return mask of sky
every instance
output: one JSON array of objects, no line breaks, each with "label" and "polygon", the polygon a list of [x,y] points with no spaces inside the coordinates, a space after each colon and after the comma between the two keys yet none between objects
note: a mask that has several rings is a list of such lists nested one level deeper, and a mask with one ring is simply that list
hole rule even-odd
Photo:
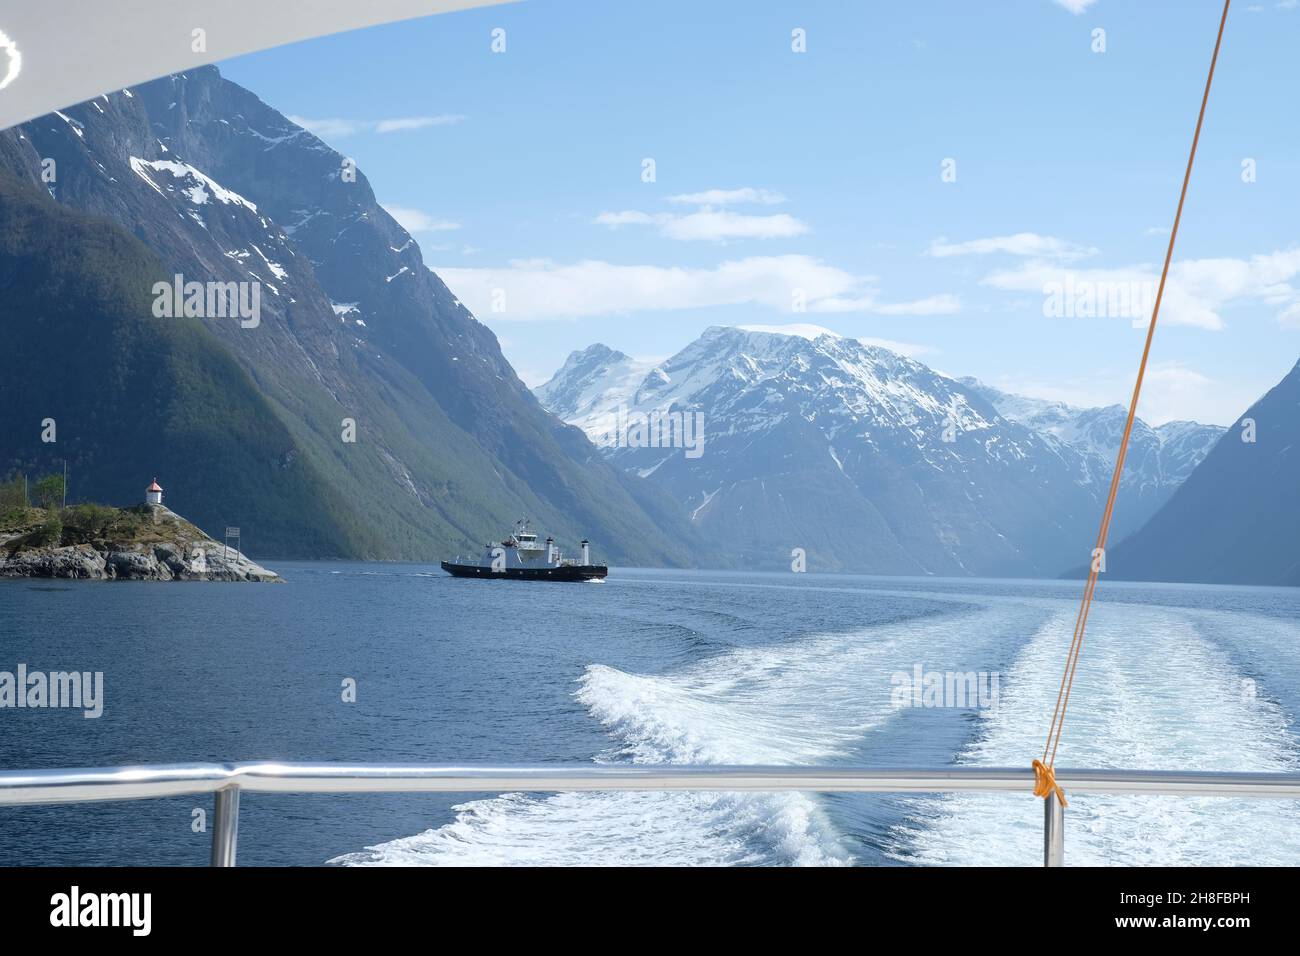
[{"label": "sky", "polygon": [[[575,350],[600,342],[642,359],[666,359],[711,325],[816,326],[895,348],[951,376],[971,375],[1005,390],[1087,406],[1128,402],[1146,330],[1145,318],[1166,248],[1222,5],[1220,0],[661,0],[655,3],[528,0],[517,4],[425,18],[303,42],[221,63],[222,72],[357,161],[383,205],[413,233],[427,263],[498,337],[524,382],[539,385]],[[1182,418],[1228,425],[1293,367],[1300,356],[1300,146],[1295,93],[1300,84],[1300,0],[1236,1],[1229,18],[1139,413],[1153,424]]]}]

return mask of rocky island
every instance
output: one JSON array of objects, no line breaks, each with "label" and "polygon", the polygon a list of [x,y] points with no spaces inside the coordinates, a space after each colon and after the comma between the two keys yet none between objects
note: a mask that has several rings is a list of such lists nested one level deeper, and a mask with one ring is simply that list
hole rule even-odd
[{"label": "rocky island", "polygon": [[0,577],[51,578],[103,580],[283,582],[280,576],[206,535],[203,531],[161,504],[161,488],[155,501],[123,509],[94,504],[10,508],[0,515]]}]

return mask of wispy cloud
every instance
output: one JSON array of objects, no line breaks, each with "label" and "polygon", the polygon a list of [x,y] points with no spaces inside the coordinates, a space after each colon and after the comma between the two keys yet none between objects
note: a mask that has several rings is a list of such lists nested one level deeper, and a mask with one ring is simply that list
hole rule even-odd
[{"label": "wispy cloud", "polygon": [[681,241],[724,241],[732,239],[763,239],[790,238],[806,234],[810,229],[805,223],[788,214],[760,215],[736,212],[724,207],[742,204],[772,205],[786,202],[784,195],[766,189],[744,187],[735,189],[715,189],[669,196],[668,202],[679,205],[693,205],[701,208],[689,213],[647,212],[638,210],[606,211],[595,217],[594,223],[614,228],[625,226],[655,226],[663,237]]},{"label": "wispy cloud", "polygon": [[[1175,420],[1190,420],[1228,426],[1260,396],[1251,384],[1214,379],[1181,359],[1152,362],[1147,370],[1138,415],[1149,424],[1156,426]],[[1076,378],[1060,378],[1049,381],[1004,376],[993,382],[997,387],[1010,393],[1087,408],[1127,403],[1132,391],[1132,369],[1103,371]]]},{"label": "wispy cloud", "polygon": [[449,231],[461,228],[460,223],[433,216],[420,210],[396,205],[380,204],[404,229],[411,233]]},{"label": "wispy cloud", "polygon": [[1058,260],[1071,260],[1095,255],[1098,250],[1054,237],[1027,232],[1010,235],[978,239],[953,243],[942,237],[933,241],[927,251],[928,256],[943,258],[956,256],[1000,254]]},{"label": "wispy cloud", "polygon": [[[1280,323],[1300,322],[1300,291],[1291,284],[1300,274],[1300,247],[1243,258],[1215,258],[1178,261],[1172,264],[1161,310],[1161,322],[1217,330],[1223,328],[1222,310],[1239,302],[1255,301],[1277,309]],[[1014,269],[995,272],[983,279],[983,285],[1006,290],[1043,293],[1051,285],[1071,285],[1075,287],[1110,288],[1141,283],[1153,288],[1160,276],[1156,266],[1144,264],[1113,268],[1078,269],[1043,261],[1032,261]]]},{"label": "wispy cloud", "polygon": [[[621,315],[643,312],[684,310],[741,305],[758,306],[789,315],[799,301],[809,313],[868,313],[894,315],[922,315],[959,311],[960,301],[954,296],[934,296],[915,301],[883,301],[872,277],[857,276],[804,255],[750,257],[725,261],[712,268],[667,267],[652,265],[621,265],[599,260],[562,264],[549,260],[524,260],[493,268],[436,267],[436,271],[477,315],[511,320],[529,320]],[[496,290],[504,291],[505,311],[492,314],[491,307]]]},{"label": "wispy cloud", "polygon": [[668,197],[668,201],[672,203],[705,206],[712,206],[736,204],[754,204],[771,205],[786,202],[786,197],[779,193],[761,188],[744,187],[736,189],[714,189],[693,193],[680,194]]},{"label": "wispy cloud", "polygon": [[729,239],[766,239],[795,237],[809,232],[806,224],[787,214],[763,215],[748,215],[725,210],[706,209],[686,214],[653,213],[631,210],[616,212],[602,212],[593,220],[596,224],[614,227],[633,225],[655,226],[665,238],[683,241],[723,241]]},{"label": "wispy cloud", "polygon": [[1055,3],[1076,15],[1084,13],[1088,8],[1094,4],[1098,0],[1054,0]]},{"label": "wispy cloud", "polygon": [[459,124],[467,118],[460,114],[437,114],[439,115],[395,118],[376,120],[329,118],[310,118],[294,115],[287,116],[291,121],[324,139],[339,139],[365,132],[372,132],[380,134]]},{"label": "wispy cloud", "polygon": [[464,121],[465,116],[458,114],[441,114],[443,115],[399,118],[380,120],[375,123],[375,132],[382,134],[399,131],[414,130],[438,126],[455,125]]}]

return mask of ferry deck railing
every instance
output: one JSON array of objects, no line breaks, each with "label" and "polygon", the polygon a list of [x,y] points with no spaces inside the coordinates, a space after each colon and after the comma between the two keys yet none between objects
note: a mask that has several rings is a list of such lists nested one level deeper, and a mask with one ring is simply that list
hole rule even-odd
[{"label": "ferry deck railing", "polygon": [[[1034,780],[1031,768],[950,767],[935,769],[885,769],[861,767],[621,765],[562,764],[517,766],[359,764],[249,762],[241,763],[199,763],[100,768],[0,771],[0,805],[62,804],[214,794],[211,865],[235,866],[241,793],[352,793],[385,792],[471,793],[613,791],[939,793],[967,792],[994,793],[1030,798]],[[1300,774],[1082,769],[1058,769],[1055,776],[1070,798],[1091,794],[1300,799]],[[1064,806],[1052,795],[1044,801],[1044,866],[1064,864]]]}]

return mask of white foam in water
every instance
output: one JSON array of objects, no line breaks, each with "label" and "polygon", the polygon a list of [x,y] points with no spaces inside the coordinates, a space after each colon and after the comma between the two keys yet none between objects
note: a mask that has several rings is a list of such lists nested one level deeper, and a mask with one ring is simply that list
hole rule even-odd
[{"label": "white foam in water", "polygon": [[[1295,772],[1298,766],[1295,744],[1282,709],[1252,689],[1205,629],[1230,627],[1261,633],[1289,632],[1293,656],[1297,629],[1249,613],[1229,615],[1134,605],[1096,605],[1091,613],[1057,766],[1232,771]],[[1066,862],[1079,865],[1272,865],[1300,863],[1300,816],[1294,800],[1234,800],[1211,798],[1071,796],[1067,793],[1065,844]],[[913,823],[898,828],[892,854],[903,860],[933,864],[1039,864],[1042,852],[1042,802],[1035,798],[962,794],[916,801]],[[1074,621],[1074,610],[1062,610],[1026,647],[1003,684],[998,711],[982,716],[982,731],[960,762],[982,765],[1023,766],[1041,754]]]},{"label": "white foam in water", "polygon": [[[638,675],[600,664],[587,667],[574,696],[609,733],[612,746],[600,761],[712,764],[802,764],[834,762],[860,747],[865,734],[892,719],[888,674],[921,663],[996,661],[996,649],[1023,644],[1009,671],[1002,672],[998,709],[978,713],[979,729],[958,759],[964,763],[1024,767],[1041,752],[1074,619],[1073,602],[992,597],[984,610],[873,627],[859,633],[818,636],[774,646],[734,649],[665,675]],[[1295,772],[1300,763],[1283,709],[1251,687],[1214,639],[1254,649],[1294,674],[1300,661],[1294,625],[1260,616],[1134,604],[1098,604],[1092,613],[1057,766]],[[460,805],[453,823],[334,860],[348,865],[601,864],[841,864],[854,862],[854,847],[835,832],[816,796],[794,794],[587,793],[537,797],[514,794]],[[1300,815],[1294,801],[1074,795],[1067,811],[1066,857],[1073,864],[1300,864]],[[909,822],[894,829],[887,853],[900,861],[933,864],[1038,864],[1042,857],[1042,801],[1029,795],[963,795],[908,800]]]},{"label": "white foam in water", "polygon": [[[587,667],[575,696],[609,732],[615,744],[601,761],[713,764],[793,764],[832,761],[891,715],[889,674],[919,661],[943,659],[944,648],[970,647],[972,632],[995,633],[1018,609],[995,609],[881,626],[858,633],[814,637],[773,647],[738,648],[664,676],[635,675],[602,664]],[[332,861],[351,865],[600,864],[763,864],[830,865],[850,863],[854,857],[824,817],[817,797],[800,794],[578,793],[542,798],[512,795],[463,804],[454,823],[411,837],[387,843]]]}]

